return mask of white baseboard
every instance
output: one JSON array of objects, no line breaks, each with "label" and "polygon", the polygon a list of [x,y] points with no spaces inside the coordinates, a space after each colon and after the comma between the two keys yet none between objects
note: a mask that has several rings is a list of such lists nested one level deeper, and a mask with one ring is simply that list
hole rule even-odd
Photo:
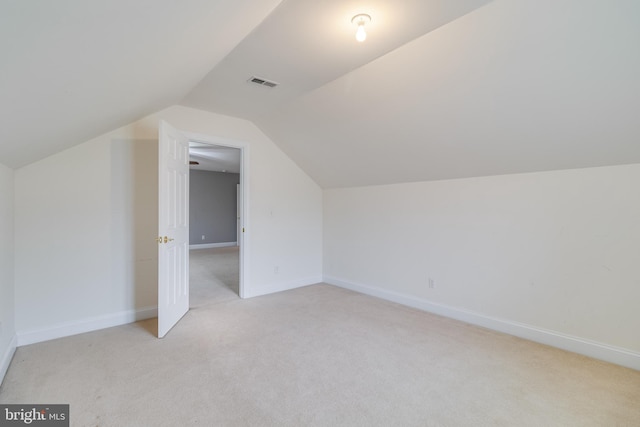
[{"label": "white baseboard", "polygon": [[18,336],[14,335],[7,348],[2,356],[0,360],[0,386],[3,381],[12,359],[15,353],[17,346],[17,337]]},{"label": "white baseboard", "polygon": [[189,245],[189,249],[192,250],[203,249],[216,248],[227,247],[238,246],[236,242],[224,242],[220,243],[198,244]]},{"label": "white baseboard", "polygon": [[125,324],[150,318],[157,317],[157,307],[149,307],[140,309],[124,311],[122,312],[88,318],[70,322],[65,322],[53,325],[50,327],[36,330],[20,331],[17,334],[17,345],[22,346],[83,333]]},{"label": "white baseboard", "polygon": [[250,298],[279,292],[316,284],[322,282],[322,276],[314,276],[311,277],[295,280],[283,283],[276,284],[249,290],[245,292],[242,298]]},{"label": "white baseboard", "polygon": [[630,368],[640,370],[640,353],[625,349],[562,333],[504,319],[496,318],[467,310],[436,303],[420,298],[409,295],[352,282],[329,276],[325,276],[323,282],[336,286],[401,304],[439,315],[508,334],[576,353]]}]

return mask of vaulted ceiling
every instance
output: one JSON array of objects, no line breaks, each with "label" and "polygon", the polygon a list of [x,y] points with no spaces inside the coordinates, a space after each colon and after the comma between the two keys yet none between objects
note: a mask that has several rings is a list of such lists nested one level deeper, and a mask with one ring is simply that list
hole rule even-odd
[{"label": "vaulted ceiling", "polygon": [[[105,2],[29,0],[2,0],[0,18],[0,163],[17,168],[176,103],[251,120],[324,188],[429,180],[640,162],[640,2],[633,0],[400,0],[396,1],[302,0],[181,0],[113,0]],[[372,17],[365,43],[355,42],[351,16],[366,12]],[[280,83],[274,89],[247,82],[253,75]]]},{"label": "vaulted ceiling", "polygon": [[118,0],[96,1],[74,0],[0,0],[0,137],[0,162],[11,167],[19,167],[127,124],[172,105],[178,104],[190,90],[277,7],[281,0]]}]

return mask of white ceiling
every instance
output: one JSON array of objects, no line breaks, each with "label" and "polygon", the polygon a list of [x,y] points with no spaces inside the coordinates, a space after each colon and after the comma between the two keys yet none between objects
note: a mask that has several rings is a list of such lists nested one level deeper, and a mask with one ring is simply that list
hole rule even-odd
[{"label": "white ceiling", "polygon": [[177,103],[279,4],[280,0],[180,0],[119,0],[97,1],[75,0],[0,0],[0,133],[0,162],[11,167],[19,167],[85,141]]},{"label": "white ceiling", "polygon": [[[253,120],[304,95],[393,50],[489,2],[490,0],[380,0],[357,1],[333,0],[286,0],[211,71],[182,101],[183,105],[245,118]],[[363,44],[355,40],[356,26],[350,21],[357,13],[368,13],[373,19],[365,26],[369,36]],[[280,86],[274,89],[246,83],[254,75],[278,82]]]},{"label": "white ceiling", "polygon": [[191,165],[189,169],[196,170],[204,170],[216,172],[236,173],[240,173],[241,166],[241,150],[237,148],[228,147],[195,142],[190,142],[189,152],[191,161],[199,162],[197,165]]},{"label": "white ceiling", "polygon": [[640,162],[640,1],[497,0],[325,85],[307,93],[255,120],[256,124],[268,135],[324,188],[394,183],[609,165]]},{"label": "white ceiling", "polygon": [[[640,24],[640,3],[636,0],[400,0],[396,1],[302,0],[183,0],[112,0],[105,2],[29,0],[2,0],[0,18],[0,162],[12,167],[24,165],[176,103],[252,120],[317,182],[324,188],[440,179],[640,162]],[[356,43],[350,17],[362,12],[372,15],[366,43]],[[246,83],[253,74],[281,83],[273,89]]]}]

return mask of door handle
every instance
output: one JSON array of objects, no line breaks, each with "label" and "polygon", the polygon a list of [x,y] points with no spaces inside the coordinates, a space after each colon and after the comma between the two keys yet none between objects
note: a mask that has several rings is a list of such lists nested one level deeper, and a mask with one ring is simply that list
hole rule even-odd
[{"label": "door handle", "polygon": [[174,240],[173,238],[169,238],[166,236],[164,236],[164,243],[167,243],[171,241],[175,241]]},{"label": "door handle", "polygon": [[161,237],[163,236],[160,236],[156,238],[156,242],[160,244],[165,243],[165,244],[171,241],[174,241],[174,239],[167,236]]}]

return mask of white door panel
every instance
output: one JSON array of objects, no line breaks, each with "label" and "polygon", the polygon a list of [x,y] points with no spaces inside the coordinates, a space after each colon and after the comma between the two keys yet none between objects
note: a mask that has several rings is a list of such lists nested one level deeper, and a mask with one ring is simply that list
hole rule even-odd
[{"label": "white door panel", "polygon": [[189,245],[188,239],[189,203],[189,150],[188,139],[182,133],[165,122],[161,121],[159,131],[159,209],[158,258],[159,266],[158,289],[158,336],[163,338],[189,309]]}]

